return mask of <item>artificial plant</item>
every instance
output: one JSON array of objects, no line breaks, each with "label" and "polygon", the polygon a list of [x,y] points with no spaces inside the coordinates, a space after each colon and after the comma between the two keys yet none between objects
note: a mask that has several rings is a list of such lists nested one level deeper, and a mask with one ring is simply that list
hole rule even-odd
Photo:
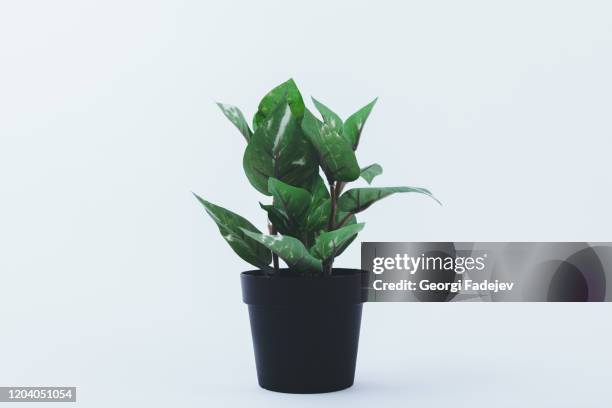
[{"label": "artificial plant", "polygon": [[427,195],[437,201],[427,189],[415,187],[372,187],[347,189],[347,185],[361,177],[370,185],[383,168],[377,163],[360,168],[355,153],[360,141],[364,125],[377,99],[372,101],[344,121],[328,107],[313,98],[313,102],[322,119],[317,118],[308,110],[294,81],[290,79],[271,90],[261,101],[250,127],[240,109],[234,106],[218,103],[223,113],[238,129],[247,143],[243,158],[244,171],[252,186],[264,195],[273,197],[271,203],[259,204],[267,214],[269,234],[265,234],[241,216],[196,196],[217,225],[223,237],[240,257],[270,275],[279,274],[279,256],[291,270],[302,275],[331,275],[334,259],[346,249],[364,227],[364,223],[357,223],[356,214],[368,208],[374,203],[394,193],[413,192]]}]

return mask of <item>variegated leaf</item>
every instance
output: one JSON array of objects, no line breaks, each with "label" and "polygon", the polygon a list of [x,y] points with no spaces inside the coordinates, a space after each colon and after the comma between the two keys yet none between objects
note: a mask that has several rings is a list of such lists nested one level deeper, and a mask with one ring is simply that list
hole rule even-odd
[{"label": "variegated leaf", "polygon": [[352,146],[353,150],[356,150],[359,143],[361,134],[366,121],[369,115],[377,100],[377,98],[371,102],[367,105],[349,117],[344,124],[344,130],[343,134],[350,142]]},{"label": "variegated leaf", "polygon": [[320,260],[311,255],[303,244],[297,239],[293,237],[278,235],[274,236],[243,230],[247,236],[264,245],[286,262],[289,267],[294,270],[300,272],[318,272],[322,271],[322,264]]},{"label": "variegated leaf", "polygon": [[427,190],[423,188],[413,187],[384,187],[380,188],[369,187],[365,188],[356,188],[348,190],[341,195],[338,201],[338,209],[350,213],[356,214],[366,209],[374,203],[386,197],[395,193],[399,193],[412,192],[427,195],[439,203],[439,201]]},{"label": "variegated leaf", "polygon": [[227,118],[236,126],[248,143],[252,137],[252,133],[244,116],[240,109],[234,106],[226,104],[221,103],[217,103],[218,106]]},{"label": "variegated leaf", "polygon": [[308,188],[318,174],[318,164],[316,152],[311,144],[305,136],[298,121],[287,104],[283,102],[255,132],[245,151],[243,159],[243,167],[250,182],[257,190],[267,195],[271,195],[268,189],[268,178],[274,177],[289,185]]},{"label": "variegated leaf", "polygon": [[267,270],[272,258],[270,250],[260,243],[254,241],[245,236],[245,230],[255,234],[261,232],[250,222],[239,215],[205,200],[196,194],[194,194],[198,201],[202,204],[209,215],[217,225],[222,236],[230,246],[241,258],[255,266]]},{"label": "variegated leaf", "polygon": [[319,162],[327,178],[334,181],[354,181],[360,176],[360,170],[355,155],[349,144],[344,137],[337,132],[329,125],[322,122],[306,109],[302,123],[302,128],[310,141],[318,153]]},{"label": "variegated leaf", "polygon": [[360,175],[368,184],[372,184],[371,183],[375,177],[383,173],[383,169],[382,168],[379,164],[376,163],[361,169],[361,173]]},{"label": "variegated leaf", "polygon": [[315,243],[310,251],[314,256],[320,259],[325,263],[329,259],[337,254],[338,250],[342,248],[345,243],[353,239],[363,228],[365,224],[360,222],[359,224],[348,225],[336,230],[321,233],[316,239]]}]

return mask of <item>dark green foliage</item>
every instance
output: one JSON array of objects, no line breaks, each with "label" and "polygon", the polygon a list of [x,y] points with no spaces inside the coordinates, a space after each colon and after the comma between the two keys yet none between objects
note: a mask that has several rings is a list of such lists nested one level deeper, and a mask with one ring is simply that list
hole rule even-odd
[{"label": "dark green foliage", "polygon": [[[336,113],[319,101],[312,99],[323,120],[318,119],[305,107],[303,99],[294,81],[290,79],[271,90],[260,102],[253,120],[253,131],[249,127],[243,113],[232,105],[218,104],[225,115],[238,129],[247,143],[243,158],[243,166],[248,179],[255,189],[272,198],[272,203],[259,205],[267,214],[269,235],[262,233],[244,218],[196,196],[216,223],[222,235],[236,253],[243,259],[268,273],[277,273],[278,256],[294,271],[310,275],[327,275],[331,273],[334,259],[346,249],[364,227],[364,223],[357,223],[356,214],[366,209],[375,202],[394,193],[413,192],[426,195],[437,201],[427,189],[413,187],[373,187],[345,189],[347,184],[362,177],[369,185],[382,171],[382,167],[376,163],[360,169],[355,153],[365,124],[375,103],[376,99],[343,121]],[[325,177],[327,184],[321,176],[319,168]],[[274,268],[270,265],[274,259]]]},{"label": "dark green foliage", "polygon": [[301,128],[301,118],[295,115],[288,104],[283,100],[263,121],[257,129],[248,144],[243,157],[243,167],[250,182],[260,192],[267,195],[272,195],[268,190],[268,178],[273,177],[289,184],[301,187],[310,186],[318,173],[318,165],[316,153],[312,146],[305,137]]}]

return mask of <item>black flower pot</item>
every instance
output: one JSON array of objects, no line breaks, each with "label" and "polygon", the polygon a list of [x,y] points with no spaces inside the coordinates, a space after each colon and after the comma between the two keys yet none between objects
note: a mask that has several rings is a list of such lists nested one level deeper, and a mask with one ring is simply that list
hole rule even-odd
[{"label": "black flower pot", "polygon": [[248,305],[259,385],[268,390],[290,393],[319,393],[335,391],[350,387],[354,380],[363,300],[362,281],[367,275],[360,270],[344,269],[334,269],[331,277],[303,277],[291,275],[290,271],[283,269],[278,276],[268,277],[258,270],[241,273],[243,301]]}]

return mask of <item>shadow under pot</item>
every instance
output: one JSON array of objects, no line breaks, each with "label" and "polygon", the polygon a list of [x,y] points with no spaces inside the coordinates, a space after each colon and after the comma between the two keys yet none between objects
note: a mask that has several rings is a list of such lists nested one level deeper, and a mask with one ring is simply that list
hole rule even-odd
[{"label": "shadow under pot", "polygon": [[281,269],[278,276],[268,276],[259,271],[242,272],[241,277],[243,300],[248,306],[259,385],[266,390],[289,393],[321,393],[341,390],[351,386],[354,380],[363,302],[365,300],[362,282],[367,279],[367,274],[360,270],[335,268],[331,276],[321,277],[306,277],[293,275],[288,269]]}]

